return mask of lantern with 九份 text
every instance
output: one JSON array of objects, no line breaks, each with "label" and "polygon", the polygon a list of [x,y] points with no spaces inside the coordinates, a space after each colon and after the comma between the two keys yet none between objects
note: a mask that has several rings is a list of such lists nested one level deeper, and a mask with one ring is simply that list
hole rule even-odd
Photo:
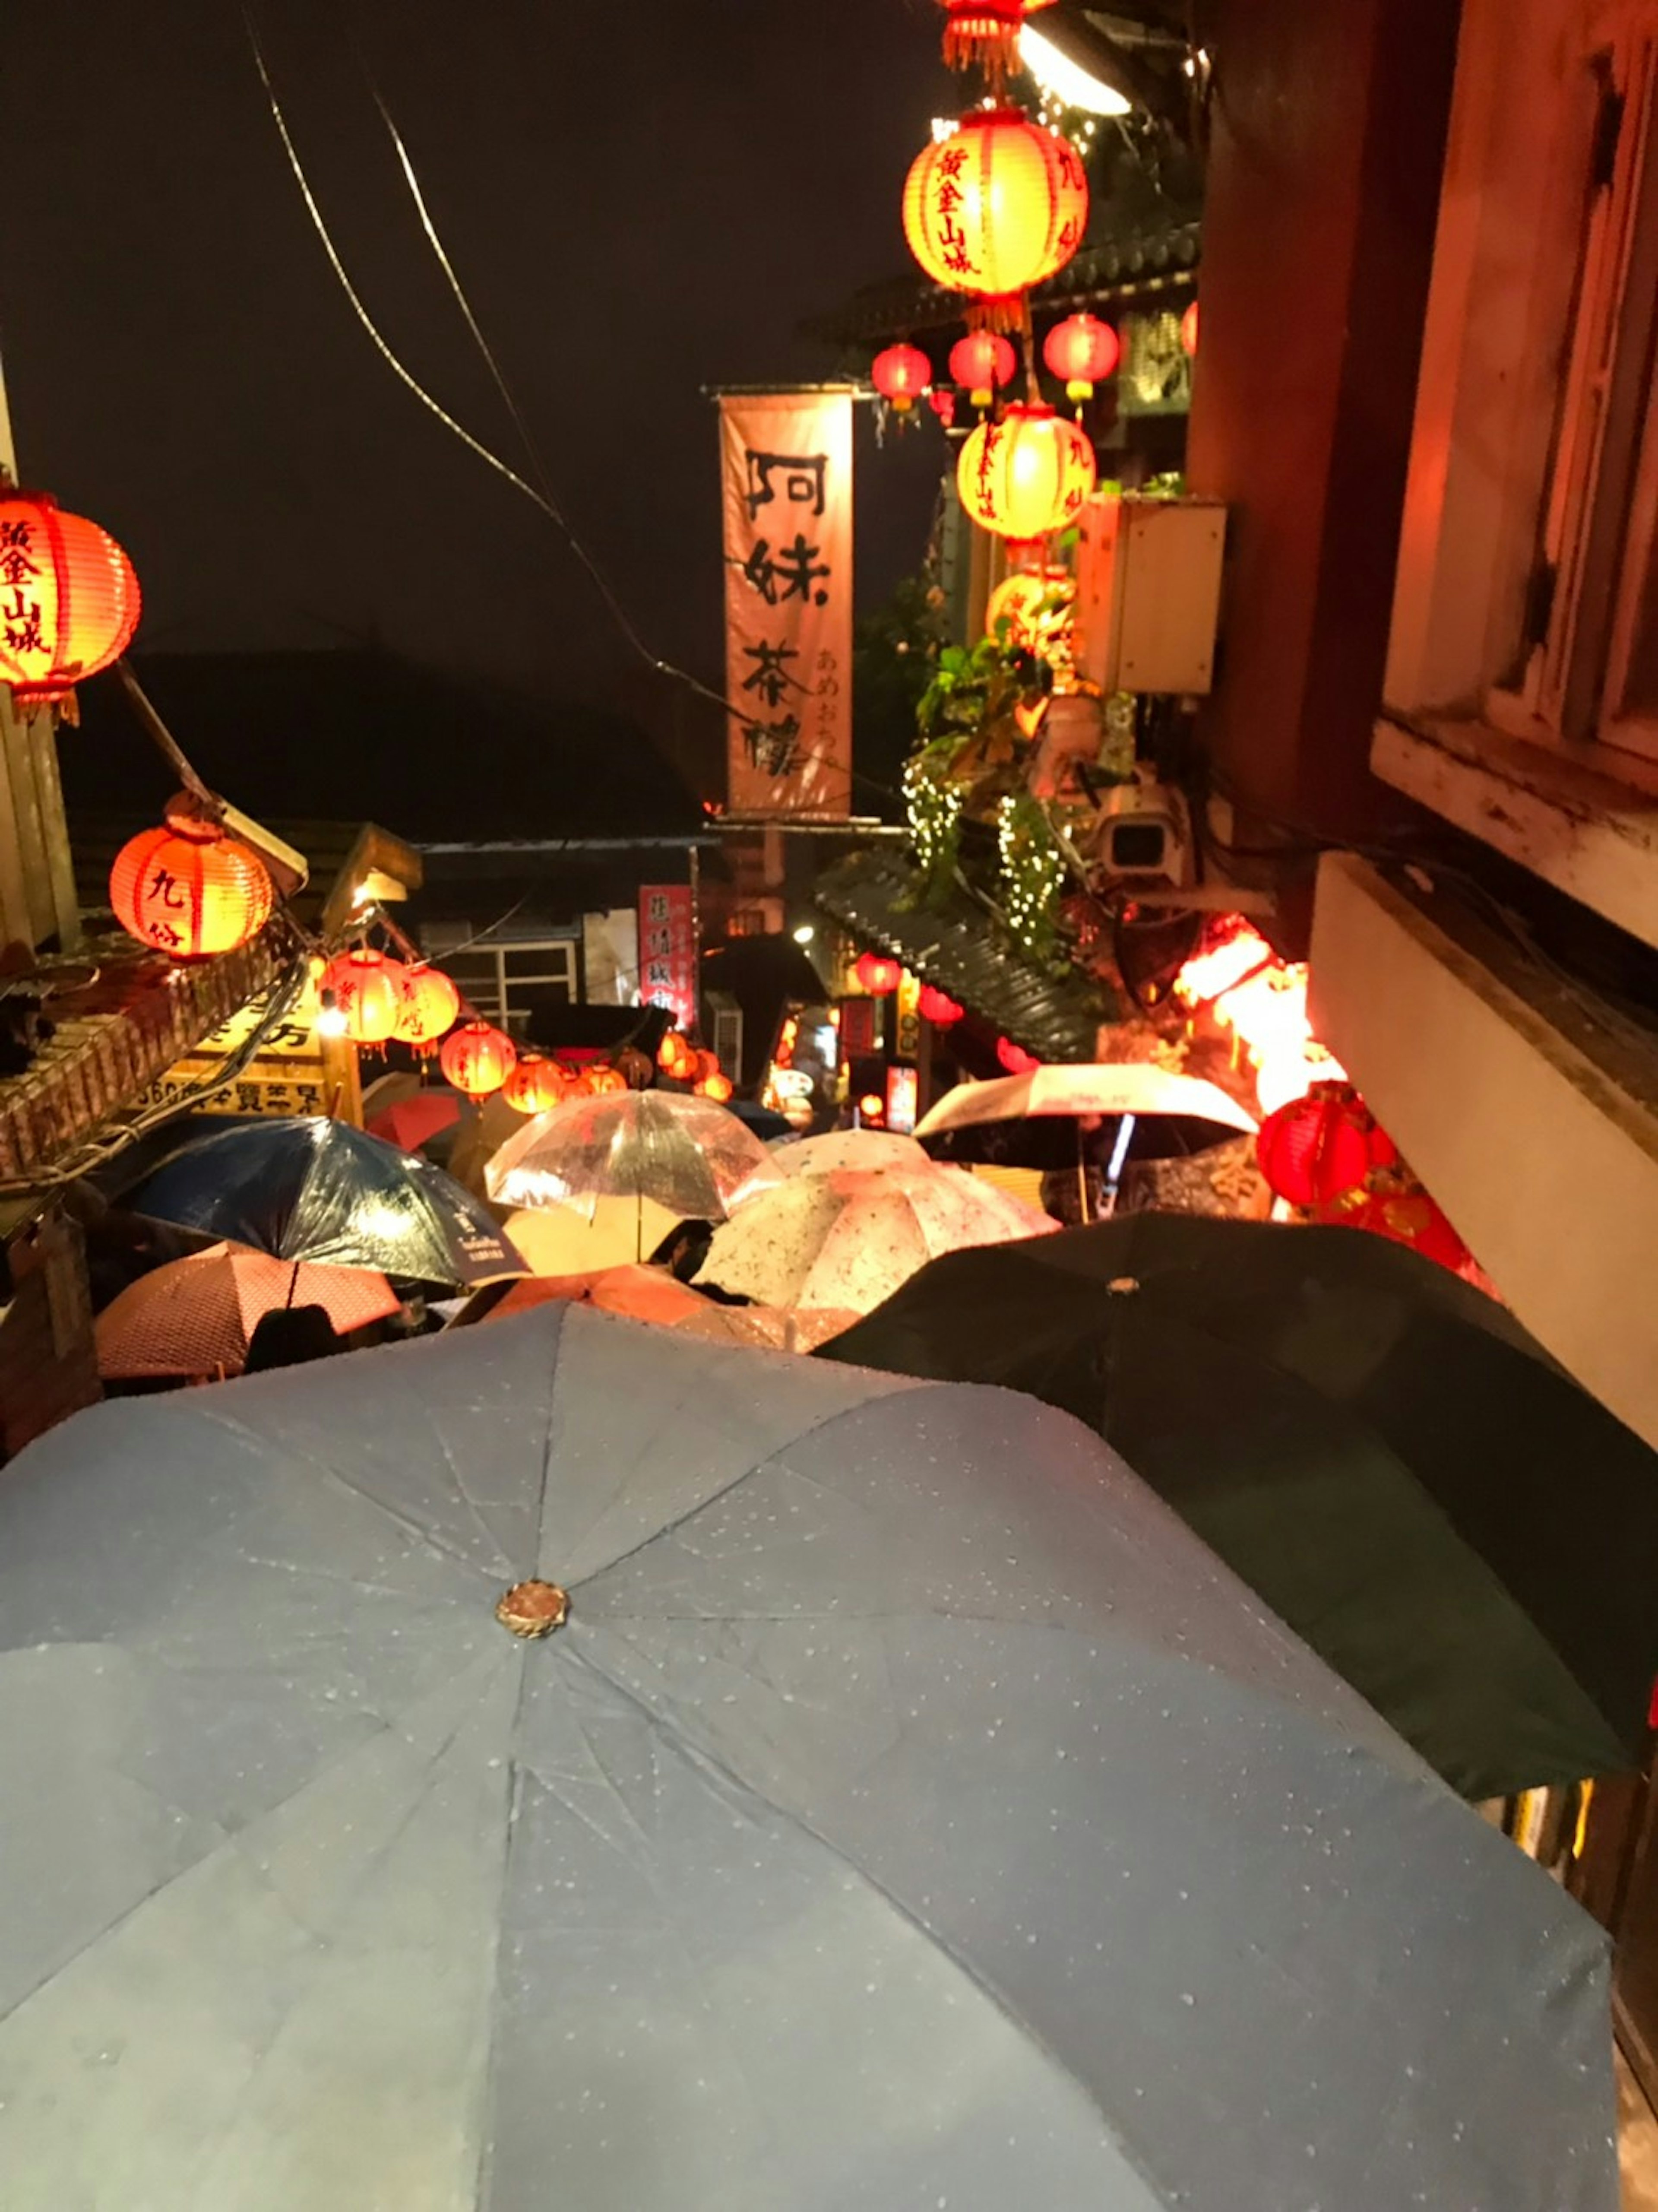
[{"label": "lantern with \u4e5d\u4efd text", "polygon": [[359,945],[330,961],[320,981],[324,994],[331,994],[333,1004],[343,1023],[343,1034],[357,1045],[376,1045],[394,1036],[403,1009],[405,971],[402,964],[368,945]]},{"label": "lantern with \u4e5d\u4efd text", "polygon": [[500,1091],[517,1064],[517,1049],[505,1032],[476,1018],[452,1030],[440,1048],[440,1066],[446,1080],[454,1088],[477,1101]]},{"label": "lantern with \u4e5d\u4efd text", "polygon": [[394,1034],[398,1040],[421,1050],[432,1048],[459,1018],[460,1002],[458,988],[446,974],[423,963],[412,963],[404,967],[402,988],[402,1002]]},{"label": "lantern with \u4e5d\u4efd text", "polygon": [[0,495],[0,679],[10,686],[18,708],[26,714],[41,706],[68,708],[75,684],[112,664],[122,654],[137,626],[141,604],[138,581],[126,553],[98,524],[63,511],[49,495],[10,490]]},{"label": "lantern with \u4e5d\u4efd text", "polygon": [[907,342],[887,348],[874,358],[871,374],[875,390],[900,413],[907,412],[925,392],[931,380],[931,364],[926,354]]},{"label": "lantern with \u4e5d\u4efd text", "polygon": [[1089,198],[1085,173],[1075,149],[1060,135],[1030,122],[1018,109],[1005,107],[971,112],[950,135],[926,147],[910,169],[902,197],[903,223],[910,249],[926,273],[943,288],[975,295],[975,318],[990,328],[1023,328],[1026,314],[1023,295],[1064,267],[1076,252],[1086,227]]},{"label": "lantern with \u4e5d\u4efd text", "polygon": [[999,422],[982,421],[964,443],[957,465],[957,487],[964,509],[974,521],[995,535],[1013,538],[1039,538],[1075,522],[1095,485],[1096,467],[1092,447],[1081,428],[1043,405],[1017,404],[1008,406]]},{"label": "lantern with \u4e5d\u4efd text", "polygon": [[275,900],[271,878],[260,859],[203,814],[183,794],[167,808],[166,826],[142,832],[126,843],[117,855],[110,874],[110,903],[123,928],[140,943],[182,963],[204,960],[235,950],[256,935],[272,914]]}]

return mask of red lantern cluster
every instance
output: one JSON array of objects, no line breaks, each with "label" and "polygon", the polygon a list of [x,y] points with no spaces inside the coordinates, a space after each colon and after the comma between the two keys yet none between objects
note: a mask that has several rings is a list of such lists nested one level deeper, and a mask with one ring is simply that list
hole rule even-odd
[{"label": "red lantern cluster", "polygon": [[860,956],[855,965],[854,975],[862,989],[872,997],[889,996],[896,992],[902,981],[902,967],[897,960],[871,951]]},{"label": "red lantern cluster", "polygon": [[123,928],[137,941],[183,963],[210,958],[237,949],[256,935],[272,914],[276,896],[270,878],[261,860],[181,799],[168,810],[166,826],[140,833],[122,848],[113,864],[110,879],[111,905]]},{"label": "red lantern cluster", "polygon": [[12,492],[0,497],[0,563],[3,563],[4,601],[0,605],[0,679],[9,685],[21,710],[65,704],[76,684],[111,665],[124,652],[137,624],[141,601],[137,580],[126,553],[99,525],[64,512],[46,495]]},{"label": "red lantern cluster", "polygon": [[1258,1133],[1257,1154],[1262,1175],[1275,1196],[1299,1207],[1327,1205],[1363,1188],[1373,1164],[1370,1118],[1356,1100],[1338,1090],[1320,1088],[1282,1107],[1266,1118]]},{"label": "red lantern cluster", "polygon": [[475,1018],[453,1030],[444,1041],[440,1054],[440,1067],[447,1083],[474,1100],[481,1100],[500,1091],[516,1066],[518,1054],[510,1038],[492,1025]]},{"label": "red lantern cluster", "polygon": [[1096,385],[1114,374],[1121,356],[1121,345],[1115,329],[1090,314],[1081,312],[1066,319],[1051,328],[1043,343],[1043,356],[1049,371],[1065,381],[1067,396],[1078,403],[1091,398]]},{"label": "red lantern cluster", "polygon": [[1089,197],[1085,172],[1075,149],[1060,135],[1032,123],[1016,107],[973,111],[947,137],[927,146],[911,167],[903,193],[902,218],[909,248],[928,276],[947,289],[975,295],[979,319],[993,327],[1023,327],[1025,292],[1062,269],[1076,252],[1086,226]]},{"label": "red lantern cluster", "polygon": [[872,367],[872,380],[877,391],[901,414],[908,412],[929,387],[932,375],[931,364],[926,354],[908,343],[889,347],[876,356]]},{"label": "red lantern cluster", "polygon": [[330,996],[343,1024],[343,1033],[358,1045],[378,1045],[393,1038],[404,1010],[406,972],[402,964],[368,945],[359,945],[330,962],[320,980],[323,994]]},{"label": "red lantern cluster", "polygon": [[951,1026],[963,1018],[964,1008],[941,990],[931,985],[922,985],[918,995],[918,1011],[921,1018],[941,1028]]},{"label": "red lantern cluster", "polygon": [[1017,368],[1017,356],[1011,343],[1003,335],[986,330],[972,331],[955,343],[949,358],[950,371],[956,382],[968,390],[973,404],[984,409],[992,404],[994,391],[1008,385]]}]

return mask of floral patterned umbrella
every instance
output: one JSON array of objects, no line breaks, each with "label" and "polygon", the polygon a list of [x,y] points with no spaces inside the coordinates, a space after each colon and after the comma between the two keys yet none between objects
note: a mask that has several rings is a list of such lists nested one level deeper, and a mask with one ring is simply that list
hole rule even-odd
[{"label": "floral patterned umbrella", "polygon": [[769,1307],[842,1309],[866,1315],[933,1257],[968,1247],[1017,1241],[1053,1231],[1054,1220],[957,1168],[930,1165],[918,1171],[835,1170],[824,1174],[801,1174],[753,1199],[717,1231],[699,1278]]},{"label": "floral patterned umbrella", "polygon": [[778,1146],[773,1156],[784,1175],[821,1174],[837,1170],[907,1170],[926,1173],[931,1164],[928,1155],[914,1139],[894,1133],[866,1129],[839,1130]]}]

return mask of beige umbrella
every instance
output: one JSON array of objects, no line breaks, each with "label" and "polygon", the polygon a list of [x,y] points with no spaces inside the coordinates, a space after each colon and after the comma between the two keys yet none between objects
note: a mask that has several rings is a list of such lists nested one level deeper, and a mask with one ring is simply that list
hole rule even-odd
[{"label": "beige umbrella", "polygon": [[871,1312],[930,1259],[966,1247],[1015,1241],[1054,1231],[1055,1222],[957,1168],[929,1164],[923,1170],[800,1174],[754,1198],[714,1233],[708,1258],[697,1278],[769,1307]]},{"label": "beige umbrella", "polygon": [[526,1208],[508,1215],[507,1234],[535,1276],[593,1276],[609,1269],[634,1264],[641,1255],[654,1252],[682,1218],[653,1200],[628,1198],[598,1198],[591,1201],[591,1212],[568,1207]]},{"label": "beige umbrella", "polygon": [[771,1157],[786,1176],[826,1173],[835,1170],[906,1170],[925,1171],[931,1164],[927,1155],[914,1138],[895,1133],[865,1129],[835,1131],[796,1142],[778,1145]]}]

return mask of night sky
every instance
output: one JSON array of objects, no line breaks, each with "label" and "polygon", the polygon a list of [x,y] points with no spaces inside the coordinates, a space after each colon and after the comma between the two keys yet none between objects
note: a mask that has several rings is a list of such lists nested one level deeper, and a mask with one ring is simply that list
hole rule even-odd
[{"label": "night sky", "polygon": [[[259,27],[288,119],[348,270],[390,341],[440,399],[511,460],[513,432],[422,234],[358,58],[360,52],[407,140],[439,228],[540,445],[562,503],[658,651],[718,682],[721,645],[715,420],[701,385],[817,380],[837,365],[798,325],[908,264],[896,211],[903,173],[947,94],[932,0],[264,0]],[[275,136],[234,0],[55,0],[6,15],[4,72],[15,114],[33,119],[33,157],[14,146],[0,254],[0,329],[22,477],[106,524],[132,552],[147,595],[141,647],[178,649],[377,641],[559,700],[619,704],[671,729],[671,688],[639,672],[551,526],[428,417],[376,355],[328,268]],[[859,605],[871,605],[920,560],[944,447],[931,426],[881,453],[859,442]]]}]

